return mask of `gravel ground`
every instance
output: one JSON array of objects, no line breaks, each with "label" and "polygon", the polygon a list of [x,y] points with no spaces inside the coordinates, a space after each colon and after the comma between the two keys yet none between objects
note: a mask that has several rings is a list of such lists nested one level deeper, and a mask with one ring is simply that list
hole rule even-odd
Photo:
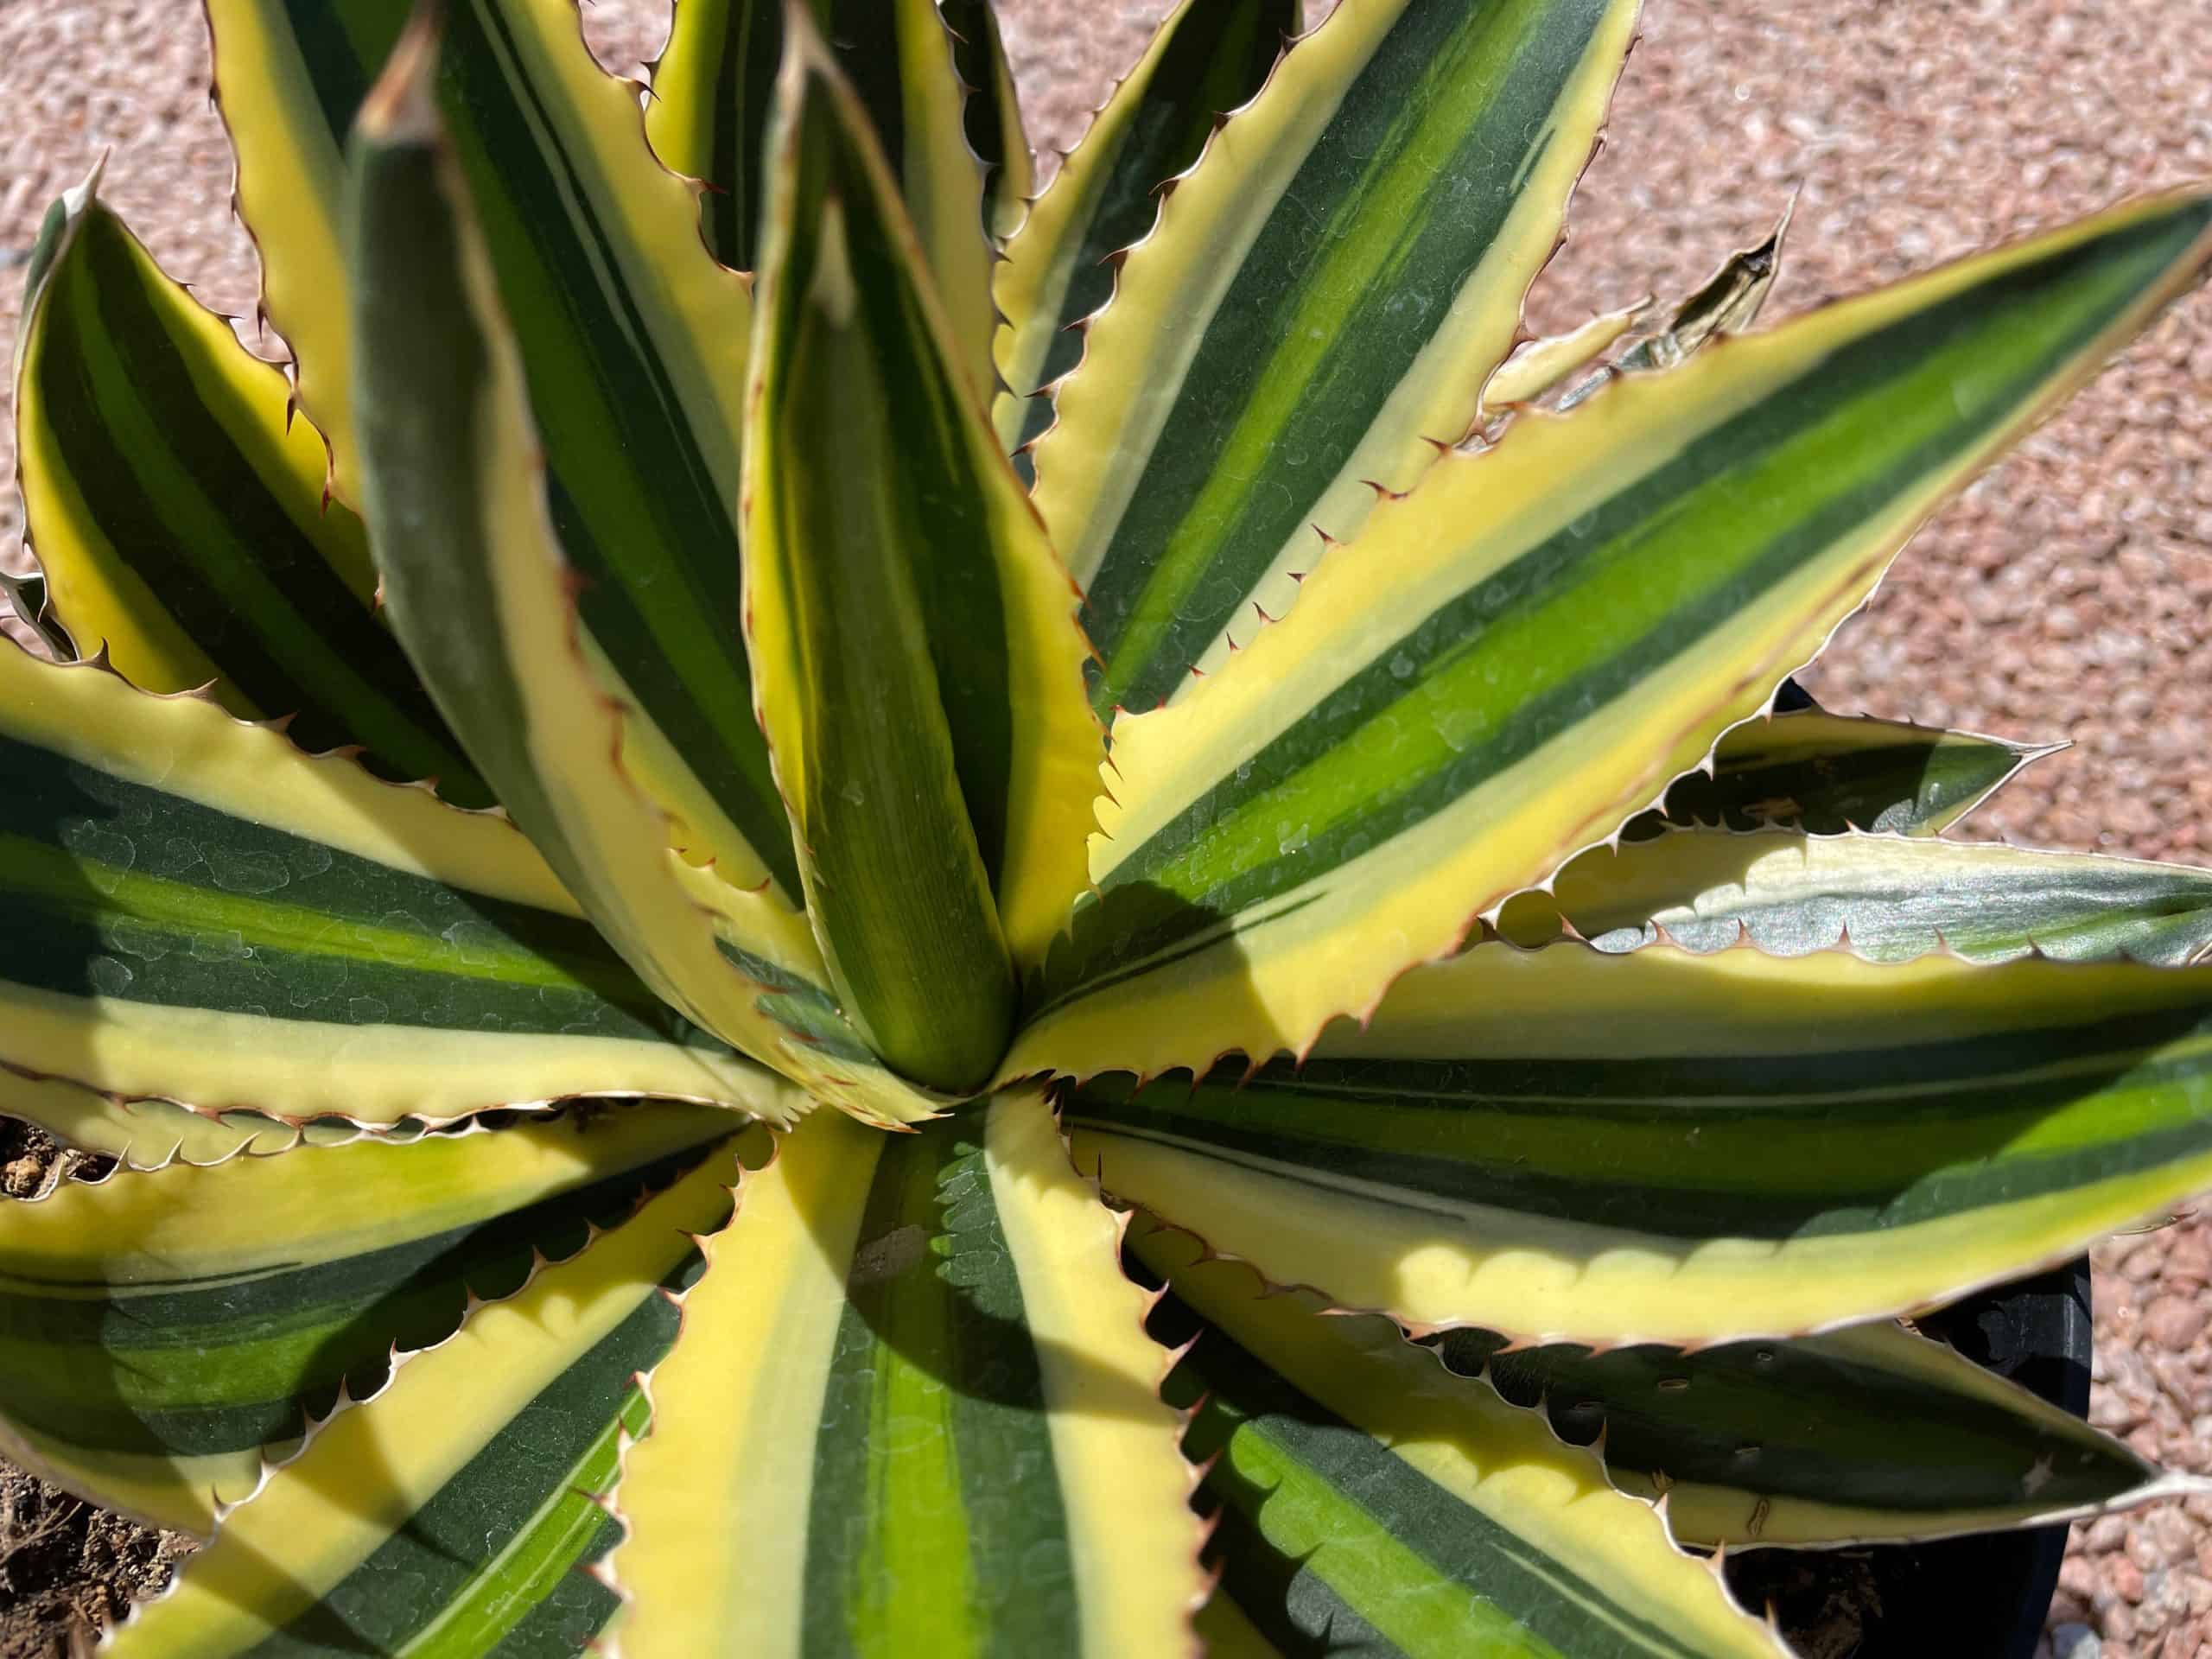
[{"label": "gravel ground", "polygon": [[[2212,173],[2212,0],[1649,0],[1646,28],[1616,110],[1608,148],[1577,196],[1573,239],[1531,296],[1531,322],[1553,329],[1642,293],[1680,294],[1731,248],[1758,238],[1796,185],[1804,188],[1774,317],[2154,187]],[[2212,835],[2212,296],[2185,302],[2079,399],[1923,533],[1866,613],[1847,626],[1807,683],[1833,706],[2073,742],[1978,815],[1979,832],[2035,844],[2201,859]],[[251,248],[228,215],[228,151],[206,101],[204,28],[192,0],[0,0],[0,262],[21,263],[45,203],[112,146],[105,193],[167,264],[219,310],[251,318],[256,286]],[[2175,1467],[2212,1473],[2212,1229],[2189,1220],[2098,1251],[2094,1420]],[[2056,1659],[2172,1659],[2212,1653],[2212,1503],[2199,1501],[2076,1529],[2046,1645]],[[45,1598],[30,1620],[0,1611],[0,1659],[46,1652],[68,1606],[98,1617],[115,1592],[153,1583],[171,1550],[0,1470],[0,1609]],[[1039,147],[1070,145],[1164,0],[1001,0]],[[632,71],[662,30],[652,0],[600,0],[588,27],[609,64]],[[0,293],[0,352],[11,345],[18,296]],[[14,501],[0,505],[0,558],[15,556]]]}]

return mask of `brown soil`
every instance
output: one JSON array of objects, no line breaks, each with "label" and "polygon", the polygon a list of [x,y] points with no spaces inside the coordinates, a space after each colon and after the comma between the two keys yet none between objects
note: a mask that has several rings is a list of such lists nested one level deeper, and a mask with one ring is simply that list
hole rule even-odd
[{"label": "brown soil", "polygon": [[119,1618],[133,1599],[152,1593],[166,1583],[175,1560],[190,1548],[188,1539],[149,1531],[69,1497],[15,1471],[0,1465],[0,1659],[48,1659],[81,1650],[108,1620]]},{"label": "brown soil", "polygon": [[[0,1462],[0,1659],[47,1659],[72,1652],[95,1637],[104,1622],[120,1616],[132,1599],[156,1592],[166,1582],[174,1562],[193,1547],[188,1537],[154,1532],[84,1503],[19,1470]],[[0,1117],[0,1196],[19,1201],[42,1196],[59,1180],[104,1173],[107,1160],[57,1148],[48,1137],[20,1122]]]},{"label": "brown soil", "polygon": [[1751,1552],[1731,1568],[1730,1583],[1741,1605],[1756,1609],[1770,1609],[1799,1659],[1851,1659],[1860,1652],[1868,1623],[1881,1612],[1881,1599],[1873,1573],[1861,1560],[1847,1560],[1840,1572],[1830,1562],[1815,1563],[1778,1552]]}]

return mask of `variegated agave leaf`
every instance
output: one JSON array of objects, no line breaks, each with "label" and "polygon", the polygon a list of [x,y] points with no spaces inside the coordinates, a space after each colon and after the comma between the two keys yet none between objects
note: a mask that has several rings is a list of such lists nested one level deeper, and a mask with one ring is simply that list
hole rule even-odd
[{"label": "variegated agave leaf", "polygon": [[1770,1656],[1783,1641],[1690,1547],[1893,1541],[2090,1516],[2194,1489],[1894,1319],[2056,1259],[2212,1181],[2212,888],[2204,872],[1946,841],[1942,832],[2043,749],[1776,701],[1918,523],[2197,277],[2212,251],[2212,196],[2152,198],[1759,332],[1781,232],[1685,300],[1530,341],[1521,318],[1636,31],[1634,0],[1349,0],[1304,35],[1288,0],[1181,0],[1041,193],[988,0],[681,0],[649,92],[600,70],[565,0],[209,0],[217,89],[287,366],[263,365],[157,267],[88,181],[56,206],[30,271],[15,414],[35,577],[4,584],[60,660],[0,652],[0,1107],[117,1167],[0,1210],[0,1449],[92,1499],[213,1540],[106,1640],[119,1655],[1380,1655]]}]

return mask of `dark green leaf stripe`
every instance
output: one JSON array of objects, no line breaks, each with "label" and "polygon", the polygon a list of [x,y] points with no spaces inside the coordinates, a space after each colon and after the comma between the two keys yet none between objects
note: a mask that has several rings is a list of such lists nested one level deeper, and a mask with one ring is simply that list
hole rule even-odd
[{"label": "dark green leaf stripe", "polygon": [[1105,664],[1094,689],[1098,709],[1149,709],[1167,698],[1232,621],[1284,550],[1306,535],[1314,508],[1452,313],[1459,288],[1504,232],[1528,175],[1555,137],[1554,110],[1611,9],[1606,0],[1414,0],[1360,70],[1211,312],[1165,424],[1089,583],[1084,620]]},{"label": "dark green leaf stripe", "polygon": [[704,181],[709,188],[702,200],[702,231],[709,249],[725,265],[748,270],[754,268],[767,114],[782,46],[783,0],[689,0],[676,11],[668,46],[652,70],[653,97],[647,109],[647,130],[656,151],[671,169]]},{"label": "dark green leaf stripe", "polygon": [[[1096,1083],[1077,1092],[1066,1110],[1071,1124],[1180,1148],[1194,1156],[1440,1216],[1478,1207],[1679,1240],[1721,1236],[1781,1240],[1876,1231],[2005,1204],[2159,1166],[2212,1147],[2212,1123],[2196,1103],[2212,1076],[2212,1013],[2202,1006],[2073,1022],[1950,1041],[1885,1047],[1868,1031],[1862,1048],[1807,1047],[1789,1056],[1532,1059],[1491,1052],[1465,1061],[1364,1059],[1273,1063],[1241,1087],[1242,1063],[1224,1066],[1200,1084]],[[2072,1143],[2045,1149],[2032,1131],[2067,1117],[2082,1121]]]},{"label": "dark green leaf stripe", "polygon": [[[440,1342],[460,1324],[467,1297],[490,1302],[511,1294],[529,1278],[536,1257],[559,1262],[583,1249],[593,1227],[610,1227],[699,1163],[707,1147],[697,1144],[626,1166],[612,1157],[598,1177],[516,1209],[450,1226],[423,1231],[372,1249],[219,1274],[202,1282],[171,1278],[154,1262],[126,1280],[61,1281],[26,1272],[0,1239],[0,1407],[11,1422],[57,1443],[97,1453],[190,1459],[261,1448],[299,1433],[302,1414],[326,1415],[343,1381],[357,1400],[379,1387],[391,1351],[410,1352]],[[288,1155],[342,1161],[410,1157],[420,1149],[371,1144]],[[136,1178],[175,1185],[207,1177],[186,1169]],[[302,1184],[337,1176],[302,1165],[286,1171]],[[238,1202],[250,1201],[249,1182],[233,1180]],[[577,1130],[524,1129],[524,1135],[576,1134]]]},{"label": "dark green leaf stripe", "polygon": [[[422,662],[440,705],[464,728],[505,805],[607,939],[666,1003],[825,1095],[837,1094],[779,1014],[789,1002],[732,966],[755,956],[774,959],[779,987],[818,981],[822,969],[810,931],[766,882],[749,892],[713,873],[692,869],[669,851],[667,821],[637,785],[638,749],[656,771],[652,732],[619,711],[598,654],[574,637],[573,582],[546,516],[562,499],[542,472],[518,357],[457,167],[442,146],[431,94],[435,59],[429,36],[413,37],[357,144],[352,237],[359,267],[358,329],[366,343],[358,400],[378,551],[393,620]],[[879,1114],[918,1116],[899,1088]],[[740,695],[742,719],[753,722],[749,682]]]},{"label": "dark green leaf stripe", "polygon": [[1750,830],[1785,824],[1812,835],[1839,835],[1852,830],[1902,834],[1930,833],[1951,823],[2048,748],[1808,708],[1736,728],[1721,739],[1714,754],[1713,774],[1694,772],[1675,782],[1660,810],[1641,815],[1623,830],[1623,840],[1649,840],[1674,824]]},{"label": "dark green leaf stripe", "polygon": [[765,148],[761,141],[781,48],[780,7],[768,0],[709,0],[698,10],[709,16],[719,6],[730,14],[724,26],[716,82],[721,94],[712,103],[712,153],[716,170],[703,175],[719,188],[708,198],[705,219],[709,246],[727,265],[752,270],[760,211],[760,184],[765,168]]},{"label": "dark green leaf stripe", "polygon": [[[987,340],[988,235],[1019,220],[1033,177],[994,15],[982,0],[810,0],[810,11],[837,67],[854,89],[919,232],[940,291],[966,345]],[[768,107],[782,48],[784,0],[702,0],[689,16],[678,11],[668,50],[656,71],[647,125],[656,148],[671,166],[709,182],[702,220],[709,245],[726,264],[751,270],[759,265]],[[970,367],[988,368],[979,352]]]},{"label": "dark green leaf stripe", "polygon": [[[1142,1330],[1147,1299],[1118,1268],[1119,1229],[1072,1171],[1041,1095],[1025,1090],[977,1110],[888,1137],[823,1111],[779,1141],[774,1161],[746,1172],[731,1229],[706,1244],[710,1266],[686,1300],[683,1343],[652,1380],[653,1424],[627,1460],[619,1508],[631,1531],[611,1567],[632,1606],[621,1638],[632,1659],[792,1659],[793,1656],[1173,1655],[1189,1649],[1189,1613],[1204,1594],[1189,1469],[1175,1448],[1179,1424],[1157,1392],[1167,1358]],[[755,1570],[731,1576],[722,1567],[741,1554]]]},{"label": "dark green leaf stripe", "polygon": [[1132,109],[1096,121],[1084,144],[1109,146],[1107,155],[1085,155],[1079,167],[1056,181],[1057,189],[1082,188],[1084,199],[1062,224],[1058,202],[1048,213],[1054,245],[1018,244],[1017,259],[1065,264],[1066,276],[1054,304],[1050,277],[1043,276],[1035,298],[1051,306],[1048,315],[1018,319],[1024,337],[1037,328],[1049,331],[1049,343],[1033,365],[1016,363],[1020,421],[1007,435],[1017,447],[1014,464],[1027,483],[1035,475],[1027,449],[1053,418],[1050,397],[1032,395],[1070,372],[1083,356],[1083,337],[1072,326],[1102,308],[1113,296],[1111,257],[1144,235],[1158,215],[1160,187],[1193,164],[1222,114],[1247,102],[1257,91],[1300,22],[1296,0],[1185,0],[1160,27],[1166,38],[1156,46]]},{"label": "dark green leaf stripe", "polygon": [[995,238],[1018,226],[1033,178],[1031,158],[993,0],[939,0],[938,10],[950,39],[953,67],[964,96],[963,128],[969,147],[985,170],[982,208],[983,226]]},{"label": "dark green leaf stripe", "polygon": [[[1051,594],[1050,553],[950,355],[953,346],[924,283],[899,201],[863,124],[817,42],[799,45],[784,80],[755,353],[760,390],[746,478],[753,578],[747,611],[760,677],[758,702],[805,857],[802,879],[832,982],[856,1024],[897,1071],[935,1087],[964,1091],[986,1082],[1012,1028],[1014,982],[1007,952],[1024,863],[1037,843],[1038,753],[1096,735],[1081,706],[1071,590]],[[967,987],[950,1005],[934,988],[950,978]],[[1055,855],[1065,858],[1079,830],[1070,821]]]},{"label": "dark green leaf stripe", "polygon": [[592,1035],[724,1048],[662,1005],[582,919],[469,893],[99,771],[30,743],[0,735],[0,765],[11,784],[0,805],[0,980],[33,991],[357,1027],[401,1025],[464,1031]]},{"label": "dark green leaf stripe", "polygon": [[[904,178],[906,165],[908,135],[906,86],[901,73],[904,48],[900,32],[913,9],[896,0],[811,0],[823,39],[865,111],[893,178]],[[944,73],[952,73],[949,41]]]},{"label": "dark green leaf stripe", "polygon": [[[1408,832],[1618,700],[1834,548],[1841,539],[2001,432],[2185,256],[2212,222],[2212,202],[2191,199],[2051,250],[1850,341],[1769,396],[1707,429],[1389,641],[1230,774],[1207,786],[1102,877],[1103,903],[1083,921],[1053,979],[1060,995],[1110,982],[1147,957],[1248,930],[1268,903],[1326,879],[1371,849]],[[1544,666],[1533,679],[1525,664],[1536,637]]]},{"label": "dark green leaf stripe", "polygon": [[2033,953],[2072,961],[2123,959],[2175,966],[2203,960],[2212,947],[2212,873],[2196,868],[1980,844],[1858,836],[1809,841],[1779,831],[1736,835],[1680,830],[1613,853],[1603,849],[1573,863],[1555,885],[1557,906],[1601,950],[1627,951],[1656,938],[1660,928],[1685,949],[1724,950],[1743,937],[1775,955],[1797,956],[1847,943],[1853,952],[1876,961],[1905,960],[1944,948],[1976,961],[2001,961]]},{"label": "dark green leaf stripe", "polygon": [[1637,1610],[1618,1604],[1609,1584],[1550,1555],[1481,1510],[1461,1502],[1371,1436],[1309,1398],[1217,1330],[1206,1329],[1167,1386],[1170,1399],[1187,1406],[1203,1401],[1185,1440],[1193,1462],[1215,1458],[1205,1488],[1224,1510],[1214,1543],[1228,1593],[1281,1651],[1375,1656],[1492,1653],[1541,1659],[1626,1659],[1627,1656],[1692,1656],[1706,1651]]},{"label": "dark green leaf stripe", "polygon": [[[1758,1539],[1779,1505],[1794,1503],[1891,1516],[1893,1533],[1957,1529],[1942,1520],[1978,1512],[2026,1517],[2097,1507],[2144,1486],[2157,1472],[2122,1444],[2018,1391],[1998,1387],[1948,1346],[1892,1326],[1781,1342],[1727,1344],[1691,1352],[1647,1345],[1598,1352],[1563,1344],[1503,1352],[1503,1338],[1470,1329],[1437,1339],[1446,1363],[1467,1377],[1486,1374],[1504,1397],[1521,1407],[1545,1408],[1556,1431],[1578,1446],[1604,1439],[1603,1457],[1618,1478],[1646,1493],[1693,1484],[1742,1493],[1738,1536]],[[1810,1541],[1802,1528],[1776,1529],[1783,1541]]]},{"label": "dark green leaf stripe", "polygon": [[283,22],[294,35],[315,104],[334,145],[340,149],[378,70],[388,57],[407,18],[404,9],[365,3],[363,0],[280,0]]},{"label": "dark green leaf stripe", "polygon": [[[938,353],[901,238],[868,207],[874,192],[855,141],[818,92],[810,97],[800,145],[798,202],[830,199],[843,205],[836,247],[825,246],[820,225],[796,225],[779,283],[788,304],[773,314],[774,333],[763,352],[781,371],[773,437],[760,441],[791,492],[818,474],[818,493],[849,499],[882,492],[890,528],[877,534],[876,568],[847,570],[838,594],[842,626],[880,586],[874,606],[904,605],[915,613],[936,698],[942,702],[961,794],[988,879],[995,885],[1004,849],[1014,740],[1007,647],[1007,604],[993,560],[977,554],[992,542],[988,490],[962,429],[969,418],[948,365]],[[837,260],[858,309],[833,322],[812,283],[832,281],[823,260]],[[820,709],[812,716],[824,728],[865,723],[857,702]],[[826,562],[831,547],[800,539],[785,556]],[[881,803],[855,804],[879,817]]]},{"label": "dark green leaf stripe", "polygon": [[[652,312],[665,297],[638,290],[626,229],[604,219],[622,186],[582,136],[562,88],[538,77],[523,31],[555,26],[531,16],[534,0],[467,0],[450,8],[442,64],[441,104],[463,165],[521,350],[546,453],[549,494],[563,550],[581,577],[579,604],[590,635],[632,697],[788,894],[798,892],[788,830],[752,709],[741,623],[734,477],[720,477],[666,357],[666,327]],[[284,13],[341,149],[369,82],[395,42],[407,11],[376,0],[287,0]],[[652,164],[640,138],[639,162]]]},{"label": "dark green leaf stripe", "polygon": [[791,974],[779,964],[748,952],[724,939],[716,940],[723,957],[763,989],[759,1007],[823,1057],[868,1067],[880,1064],[874,1052],[860,1040],[834,998],[822,987]]},{"label": "dark green leaf stripe", "polygon": [[[814,0],[814,16],[823,25],[836,64],[857,92],[868,124],[883,149],[890,175],[916,228],[919,248],[952,328],[958,361],[979,397],[988,389],[995,314],[990,296],[991,265],[995,255],[992,163],[1020,156],[1022,177],[1014,186],[1026,190],[1028,159],[1005,76],[987,82],[1002,99],[1001,136],[979,146],[971,140],[970,102],[954,54],[964,48],[978,73],[987,72],[972,45],[964,48],[939,0]],[[971,15],[963,12],[960,21],[980,35]],[[1006,166],[995,180],[1009,180],[1013,168]]]},{"label": "dark green leaf stripe", "polygon": [[532,80],[512,26],[494,0],[456,6],[443,54],[447,117],[519,346],[547,453],[549,499],[563,547],[582,580],[578,602],[587,627],[651,721],[661,729],[788,894],[798,892],[788,828],[751,707],[751,682],[744,644],[734,500],[702,448],[621,263],[618,231],[594,214],[614,182],[591,176],[592,156],[567,138],[554,94]]},{"label": "dark green leaf stripe", "polygon": [[612,1592],[575,1570],[611,1547],[618,1528],[595,1501],[613,1484],[623,1432],[637,1433],[648,1414],[639,1380],[664,1359],[682,1323],[678,1301],[702,1263],[696,1241],[727,1224],[731,1168],[717,1160],[684,1178],[575,1257],[543,1270],[511,1300],[481,1308],[445,1344],[403,1358],[378,1395],[333,1414],[184,1567],[169,1593],[109,1638],[122,1659],[185,1652],[204,1656],[391,1654],[416,1659],[575,1654],[606,1628],[619,1603]]},{"label": "dark green leaf stripe", "polygon": [[619,1597],[576,1567],[605,1554],[620,1538],[619,1524],[591,1501],[615,1484],[620,1432],[639,1433],[650,1413],[635,1377],[652,1370],[676,1340],[681,1315],[669,1301],[649,1294],[626,1319],[529,1402],[474,1459],[311,1609],[244,1652],[252,1659],[296,1659],[365,1652],[469,1659],[474,1656],[580,1655],[619,1611]]},{"label": "dark green leaf stripe", "polygon": [[[34,512],[28,531],[58,584],[68,578],[126,589],[125,609],[165,612],[243,701],[242,714],[294,716],[288,734],[309,751],[365,742],[371,764],[389,777],[441,779],[442,792],[460,805],[485,806],[492,798],[430,703],[392,636],[371,613],[369,556],[358,520],[340,504],[322,502],[319,476],[304,500],[301,479],[271,470],[266,425],[287,396],[278,371],[252,362],[224,330],[218,345],[190,297],[166,280],[118,219],[96,203],[85,203],[32,296],[25,390],[29,417],[38,429],[27,466],[59,465],[60,477],[36,480],[35,500],[66,499],[77,510],[67,517]],[[67,606],[60,619],[88,652],[106,639],[124,672],[141,674],[137,639],[111,639],[103,617]],[[149,690],[167,691],[186,684],[148,661]]]},{"label": "dark green leaf stripe", "polygon": [[1025,1315],[1020,1281],[999,1220],[980,1138],[939,1131],[893,1138],[881,1154],[872,1182],[823,1404],[808,1527],[803,1651],[811,1656],[893,1650],[935,1630],[940,1649],[1006,1659],[1059,1650],[1081,1622],[1039,1360]]}]

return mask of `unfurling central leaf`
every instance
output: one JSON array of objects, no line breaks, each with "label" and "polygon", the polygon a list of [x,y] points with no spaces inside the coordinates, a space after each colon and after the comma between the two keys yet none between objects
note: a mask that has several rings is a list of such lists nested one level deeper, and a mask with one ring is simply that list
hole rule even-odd
[{"label": "unfurling central leaf", "polygon": [[[780,83],[753,359],[757,376],[746,465],[747,604],[760,712],[793,827],[810,912],[836,989],[859,1030],[893,1068],[939,1090],[972,1093],[1004,1053],[1015,1014],[1015,962],[1052,924],[1080,879],[1077,828],[1055,818],[1085,797],[1079,774],[1096,760],[1097,737],[1082,703],[1074,597],[990,432],[867,120],[817,40],[796,41]],[[1048,785],[1047,766],[1071,774]]]}]

